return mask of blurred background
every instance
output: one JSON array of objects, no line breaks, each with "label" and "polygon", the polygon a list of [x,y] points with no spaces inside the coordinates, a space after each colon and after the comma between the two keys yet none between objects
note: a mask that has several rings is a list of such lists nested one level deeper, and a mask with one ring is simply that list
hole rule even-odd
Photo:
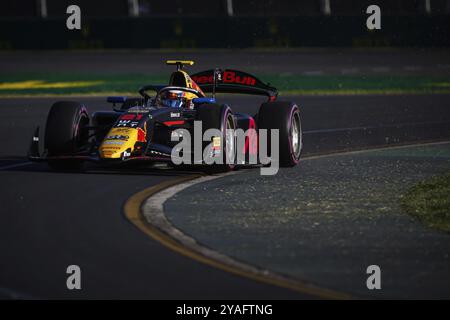
[{"label": "blurred background", "polygon": [[[344,46],[351,47],[428,46],[449,47],[450,13],[450,0],[304,0],[300,1],[280,0],[100,0],[1,0],[0,5],[0,49],[91,49],[114,48],[224,48]],[[382,14],[382,30],[370,31],[366,29],[366,8],[371,4],[380,5]],[[82,30],[69,31],[66,27],[66,8],[72,4],[80,5],[82,16]]]}]

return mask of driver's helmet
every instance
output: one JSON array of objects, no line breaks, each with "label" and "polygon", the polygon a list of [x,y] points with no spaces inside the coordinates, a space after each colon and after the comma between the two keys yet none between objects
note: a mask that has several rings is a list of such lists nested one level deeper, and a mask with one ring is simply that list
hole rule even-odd
[{"label": "driver's helmet", "polygon": [[197,98],[197,95],[193,93],[187,92],[180,90],[173,89],[171,90],[167,90],[159,94],[157,98],[157,103],[162,106],[170,107],[175,108],[183,108],[192,109],[193,106],[192,99]]}]

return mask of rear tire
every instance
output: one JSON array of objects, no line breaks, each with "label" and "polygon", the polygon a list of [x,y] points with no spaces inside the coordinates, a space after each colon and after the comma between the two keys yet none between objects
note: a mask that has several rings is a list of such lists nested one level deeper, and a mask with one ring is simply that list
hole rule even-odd
[{"label": "rear tire", "polygon": [[[88,133],[89,117],[86,108],[78,102],[61,101],[53,104],[48,115],[45,134],[45,146],[49,157],[74,156],[80,148],[88,143]],[[75,159],[55,159],[48,162],[50,167],[56,170],[80,170],[82,166],[82,161]]]},{"label": "rear tire", "polygon": [[[196,121],[202,121],[202,138],[204,132],[209,129],[217,129],[221,131],[222,135],[222,145],[220,146],[220,150],[223,164],[217,164],[207,165],[205,171],[209,173],[214,173],[232,171],[235,167],[235,151],[236,145],[234,131],[236,128],[235,120],[230,107],[226,105],[210,104],[206,104],[196,107]],[[203,142],[203,151],[211,142],[211,141]]]},{"label": "rear tire", "polygon": [[280,101],[272,102],[263,103],[259,109],[257,122],[259,129],[268,129],[268,151],[271,152],[270,143],[270,133],[271,129],[279,129],[279,149],[280,167],[290,167],[295,166],[299,162],[303,144],[302,141],[302,131],[299,108],[295,103]]}]

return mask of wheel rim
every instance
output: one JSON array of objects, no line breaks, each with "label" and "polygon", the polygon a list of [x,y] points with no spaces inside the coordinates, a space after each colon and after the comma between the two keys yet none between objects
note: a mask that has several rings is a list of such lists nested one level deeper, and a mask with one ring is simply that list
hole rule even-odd
[{"label": "wheel rim", "polygon": [[231,115],[227,117],[226,125],[225,140],[225,146],[226,154],[225,156],[226,164],[232,165],[234,148],[235,141],[234,140],[234,124],[232,116]]},{"label": "wheel rim", "polygon": [[291,131],[291,145],[293,153],[296,159],[298,159],[299,158],[302,147],[302,135],[300,119],[298,112],[295,112],[292,118]]}]

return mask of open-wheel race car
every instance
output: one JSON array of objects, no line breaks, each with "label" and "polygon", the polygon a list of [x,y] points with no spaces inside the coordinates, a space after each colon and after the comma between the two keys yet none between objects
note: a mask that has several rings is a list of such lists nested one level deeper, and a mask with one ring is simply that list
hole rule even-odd
[{"label": "open-wheel race car", "polygon": [[[262,164],[259,160],[255,163],[250,161],[251,156],[257,156],[261,148],[258,136],[260,129],[267,129],[268,145],[265,150],[271,152],[270,130],[279,129],[279,166],[295,166],[299,161],[302,148],[302,133],[299,107],[293,102],[277,101],[277,89],[242,71],[213,69],[197,73],[191,76],[182,68],[186,65],[193,65],[193,61],[167,61],[166,62],[178,69],[172,73],[168,85],[146,85],[139,89],[140,97],[108,97],[107,102],[114,104],[113,111],[97,111],[90,115],[82,103],[67,101],[59,101],[52,105],[47,118],[42,153],[39,146],[39,127],[36,128],[30,147],[28,156],[31,161],[45,161],[55,170],[80,170],[85,161],[92,161],[105,164],[166,162],[170,164],[178,164],[173,151],[183,136],[183,132],[188,133],[193,137],[197,134],[203,135],[208,129],[214,129],[217,134],[201,142],[202,155],[208,153],[221,160],[211,164],[213,168],[222,171],[232,170],[236,165]],[[235,93],[268,96],[268,101],[261,104],[256,116],[235,112],[229,104],[216,104],[215,93]],[[205,165],[203,157],[195,158],[193,150],[184,150],[184,157],[187,153],[192,165]],[[247,133],[242,150],[237,142],[235,131],[239,129]],[[195,122],[201,122],[201,132],[196,132]],[[236,157],[237,152],[242,152],[244,156]],[[210,98],[204,93],[211,93]]]}]

